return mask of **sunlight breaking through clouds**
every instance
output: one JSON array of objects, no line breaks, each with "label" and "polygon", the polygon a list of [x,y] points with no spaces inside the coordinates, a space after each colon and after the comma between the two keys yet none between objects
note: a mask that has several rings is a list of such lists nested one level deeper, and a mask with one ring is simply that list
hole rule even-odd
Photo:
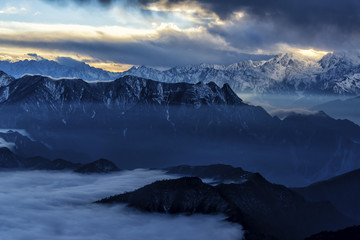
[{"label": "sunlight breaking through clouds", "polygon": [[[241,54],[277,54],[285,50],[317,59],[329,52],[353,50],[359,46],[360,38],[357,30],[352,27],[359,21],[358,16],[354,14],[358,6],[351,4],[339,7],[336,0],[318,8],[327,1],[321,0],[316,4],[307,0],[296,5],[290,4],[259,2],[243,2],[227,0],[223,3],[211,0],[171,0],[137,1],[119,0],[108,1],[86,0],[82,1],[74,0],[34,0],[31,4],[24,0],[5,0],[0,2],[0,13],[2,17],[0,25],[0,42],[3,46],[34,49],[36,53],[55,50],[63,55],[88,56],[100,62],[127,65],[148,65],[162,67],[172,67],[177,65],[196,64],[204,62],[219,64],[226,64],[242,61]],[[154,53],[158,56],[153,63],[149,56]],[[299,10],[307,9],[302,15],[298,15]],[[348,16],[344,19],[343,12],[348,12]],[[354,19],[350,24],[346,19]],[[282,44],[289,47],[281,48]],[[114,57],[115,52],[118,57]]]}]

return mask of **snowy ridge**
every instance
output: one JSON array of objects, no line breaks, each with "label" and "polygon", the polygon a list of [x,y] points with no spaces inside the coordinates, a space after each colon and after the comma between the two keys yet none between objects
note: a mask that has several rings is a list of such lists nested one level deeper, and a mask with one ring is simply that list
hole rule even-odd
[{"label": "snowy ridge", "polygon": [[50,76],[54,78],[79,78],[89,80],[113,80],[117,78],[118,74],[102,70],[102,69],[92,67],[85,63],[70,59],[65,58],[61,58],[63,61],[52,61],[44,59],[36,61],[37,60],[27,60],[15,62],[4,61],[0,61],[0,70],[1,70],[17,78],[21,77],[28,74],[31,75],[39,75]]},{"label": "snowy ridge", "polygon": [[[0,70],[1,70],[17,78],[30,74],[49,76],[53,78],[58,78],[83,79],[89,81],[107,81],[130,75],[167,83],[177,83],[182,82],[193,83],[202,82],[206,83],[213,82],[220,86],[227,84],[236,92],[269,93],[295,93],[300,94],[307,93],[348,94],[356,95],[360,94],[360,57],[342,53],[336,53],[328,54],[318,61],[299,54],[289,53],[284,53],[276,56],[268,60],[258,61],[243,61],[228,65],[203,64],[174,67],[167,70],[159,70],[144,66],[135,66],[124,72],[115,73],[92,67],[84,63],[73,60],[51,61],[43,59],[38,61],[32,60],[26,60],[12,63],[7,61],[0,61]],[[11,77],[3,73],[0,76],[0,86],[6,85],[11,79]]]},{"label": "snowy ridge", "polygon": [[[221,88],[214,83],[202,84],[204,83],[191,84],[187,83],[169,84],[131,76],[122,77],[114,81],[100,82],[87,82],[80,79],[55,79],[43,76],[33,76],[27,75],[23,77],[12,81],[8,85],[0,87],[0,104],[9,104],[20,103],[25,111],[30,111],[30,106],[42,107],[55,111],[65,108],[71,111],[76,108],[80,108],[83,103],[103,104],[109,108],[116,106],[120,108],[128,108],[138,103],[149,103],[162,105],[171,104],[189,104],[199,108],[201,105],[222,104],[228,104],[233,105],[244,104],[240,98],[234,93],[228,85],[225,85]],[[93,117],[96,112],[92,111],[88,113]]]},{"label": "snowy ridge", "polygon": [[266,61],[244,61],[226,66],[206,64],[194,65],[190,65],[182,67],[175,67],[165,71],[161,71],[143,66],[139,67],[134,67],[122,74],[123,76],[128,75],[132,75],[164,82],[184,82],[195,83],[200,81],[205,82],[214,82],[220,85],[227,83],[237,92],[274,93],[310,93],[314,92],[318,93],[337,94],[360,94],[359,82],[360,64],[359,57],[355,57],[342,54],[329,54],[325,56],[319,61],[296,54],[287,53],[278,55],[271,59]]}]

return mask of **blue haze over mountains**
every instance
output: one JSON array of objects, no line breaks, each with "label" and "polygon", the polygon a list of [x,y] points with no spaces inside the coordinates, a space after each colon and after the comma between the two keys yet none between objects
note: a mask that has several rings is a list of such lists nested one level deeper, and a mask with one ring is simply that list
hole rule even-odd
[{"label": "blue haze over mountains", "polygon": [[[290,54],[283,54],[264,61],[239,63],[228,66],[205,65],[178,67],[163,71],[141,66],[122,73],[112,73],[69,59],[26,61],[16,63],[0,62],[6,72],[0,71],[0,169],[17,171],[2,171],[4,176],[11,177],[3,185],[21,184],[18,179],[29,177],[42,179],[41,184],[54,181],[45,192],[40,189],[34,192],[32,182],[22,188],[30,192],[29,199],[41,197],[42,201],[33,205],[35,210],[25,208],[24,217],[29,218],[41,205],[50,206],[56,201],[57,207],[55,219],[64,228],[63,216],[75,212],[74,218],[86,229],[94,222],[110,235],[130,233],[113,226],[119,220],[132,226],[150,219],[155,223],[149,226],[153,231],[164,216],[149,214],[154,212],[180,214],[224,214],[199,217],[220,234],[226,230],[230,239],[244,237],[248,239],[300,239],[323,230],[335,230],[359,223],[358,190],[360,160],[360,127],[357,123],[359,66],[356,58],[332,54],[326,56],[318,62]],[[49,231],[32,232],[42,235],[53,236],[53,224],[40,216],[33,223],[45,225]],[[197,216],[179,217],[172,218],[180,224],[179,228],[190,229],[188,220],[196,223]],[[191,176],[174,180],[165,180],[148,185],[136,190],[133,183],[174,177]],[[101,223],[83,215],[93,214],[94,208],[101,219],[109,219],[112,224],[107,228]],[[71,194],[79,196],[87,192],[90,185],[97,198],[78,199]],[[84,203],[110,203],[115,206],[73,205],[69,198]],[[149,213],[140,213],[138,218],[123,203]],[[17,236],[20,231],[5,231],[4,236]],[[10,189],[6,202],[17,194],[15,189]],[[208,235],[193,231],[199,239],[209,239]],[[15,210],[15,216],[5,222],[13,223],[19,214]],[[49,195],[62,196],[62,201],[50,198]],[[132,222],[122,219],[119,215],[131,217]],[[68,182],[58,184],[59,178],[66,178]],[[137,168],[160,169],[155,171],[146,169],[123,171]],[[80,191],[73,194],[75,184]],[[124,189],[136,191],[123,194]],[[99,184],[86,183],[92,179]],[[71,226],[72,234],[79,235]],[[220,221],[225,215],[228,222]],[[67,239],[67,235],[62,233],[62,239]],[[21,209],[17,204],[9,204]],[[132,179],[130,185],[126,178]]]},{"label": "blue haze over mountains", "polygon": [[0,119],[1,127],[9,129],[26,129],[33,138],[49,147],[50,151],[40,151],[47,157],[53,157],[54,151],[59,157],[78,162],[105,157],[115,162],[122,168],[153,167],[164,167],[181,164],[198,164],[225,163],[243,167],[252,171],[258,171],[272,181],[297,186],[323,179],[358,168],[360,130],[359,126],[347,120],[336,120],[321,112],[309,115],[293,114],[281,120],[268,114],[263,108],[244,103],[227,84],[220,87],[214,83],[163,83],[132,76],[123,77],[114,81],[100,82],[88,82],[78,79],[66,79],[56,80],[41,76],[26,76],[16,79],[2,73],[2,83],[0,89],[0,111],[7,114],[1,114]]}]

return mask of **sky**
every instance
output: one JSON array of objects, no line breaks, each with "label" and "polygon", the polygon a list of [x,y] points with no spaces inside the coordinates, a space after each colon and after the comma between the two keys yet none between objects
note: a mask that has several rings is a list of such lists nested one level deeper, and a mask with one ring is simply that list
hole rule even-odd
[{"label": "sky", "polygon": [[164,67],[203,63],[228,64],[248,59],[261,59],[269,55],[285,52],[297,52],[312,57],[319,57],[329,52],[338,51],[358,51],[360,44],[360,0],[231,0],[67,0],[0,0],[0,59],[15,61],[40,57],[53,60],[59,57],[70,57],[97,67],[113,71],[123,71],[135,65],[142,65]]}]

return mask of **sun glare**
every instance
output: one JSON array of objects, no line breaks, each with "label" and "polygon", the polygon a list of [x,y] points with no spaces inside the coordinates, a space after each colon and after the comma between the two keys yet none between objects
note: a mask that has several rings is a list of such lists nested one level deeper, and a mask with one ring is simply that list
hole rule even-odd
[{"label": "sun glare", "polygon": [[305,56],[313,58],[321,58],[326,55],[330,53],[332,52],[330,52],[317,50],[311,49],[298,49],[297,52]]}]

